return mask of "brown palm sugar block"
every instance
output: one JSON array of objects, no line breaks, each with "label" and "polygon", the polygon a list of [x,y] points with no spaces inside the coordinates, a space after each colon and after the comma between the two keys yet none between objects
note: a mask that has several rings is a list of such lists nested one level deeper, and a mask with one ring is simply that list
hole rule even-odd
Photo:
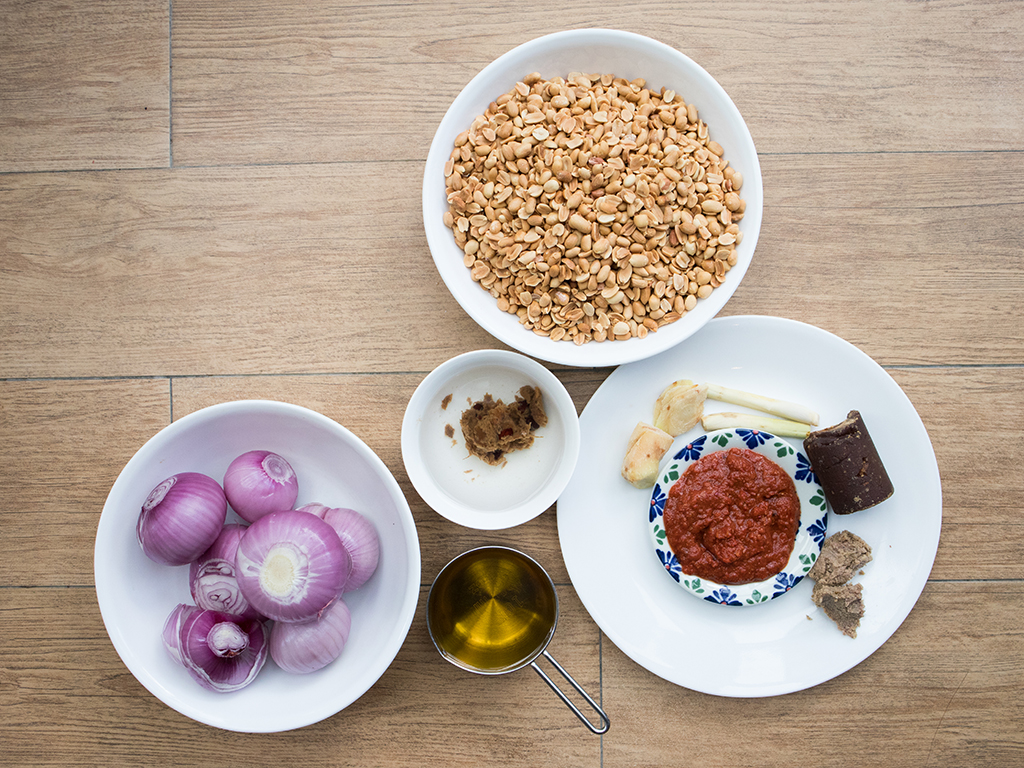
[{"label": "brown palm sugar block", "polygon": [[872,507],[893,496],[893,486],[859,411],[852,410],[845,421],[830,427],[810,433],[804,441],[804,447],[812,468],[819,480],[827,500],[836,514],[848,514]]}]

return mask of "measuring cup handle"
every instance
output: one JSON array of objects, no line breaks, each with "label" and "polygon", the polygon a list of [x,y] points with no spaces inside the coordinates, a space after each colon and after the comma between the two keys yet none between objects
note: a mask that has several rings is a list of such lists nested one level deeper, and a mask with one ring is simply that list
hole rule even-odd
[{"label": "measuring cup handle", "polygon": [[587,693],[545,649],[542,654],[588,703],[600,717],[601,723],[600,727],[594,725],[585,715],[566,695],[559,687],[538,665],[535,661],[531,662],[532,667],[575,715],[595,734],[602,734],[608,731],[610,727],[610,721],[607,715]]}]

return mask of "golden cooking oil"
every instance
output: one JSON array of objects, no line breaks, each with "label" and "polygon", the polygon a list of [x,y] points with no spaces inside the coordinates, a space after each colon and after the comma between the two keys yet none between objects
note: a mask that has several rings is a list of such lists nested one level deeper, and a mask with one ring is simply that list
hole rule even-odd
[{"label": "golden cooking oil", "polygon": [[486,674],[498,674],[522,667],[543,651],[552,636],[557,621],[558,605],[555,590],[546,572],[530,558],[514,550],[498,547],[490,547],[470,551],[452,562],[437,577],[428,598],[427,619],[432,638],[442,655],[463,668]]}]

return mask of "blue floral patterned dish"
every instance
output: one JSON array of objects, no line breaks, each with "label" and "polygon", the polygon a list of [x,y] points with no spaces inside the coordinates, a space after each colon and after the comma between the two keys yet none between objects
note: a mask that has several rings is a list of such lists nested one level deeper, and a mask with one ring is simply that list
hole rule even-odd
[{"label": "blue floral patterned dish", "polygon": [[[727,429],[702,435],[676,451],[669,462],[661,471],[652,491],[649,512],[649,528],[657,558],[671,578],[691,594],[710,602],[733,606],[745,606],[763,603],[787,593],[802,580],[817,558],[826,535],[827,506],[822,489],[805,456],[787,440],[759,430],[741,429]],[[725,585],[683,573],[677,558],[668,545],[663,522],[664,507],[671,487],[683,474],[688,467],[703,456],[734,447],[750,449],[765,456],[783,468],[793,479],[800,502],[801,517],[793,552],[784,570],[767,580],[739,585]]]}]

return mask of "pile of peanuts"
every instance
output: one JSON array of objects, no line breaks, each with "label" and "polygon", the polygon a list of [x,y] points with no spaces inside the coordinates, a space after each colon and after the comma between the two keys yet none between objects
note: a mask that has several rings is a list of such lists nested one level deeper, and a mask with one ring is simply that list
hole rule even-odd
[{"label": "pile of peanuts", "polygon": [[448,207],[443,222],[451,229],[472,277],[497,300],[498,306],[537,334],[576,343],[640,338],[681,317],[723,282],[735,263],[745,202],[739,196],[743,176],[729,165],[695,108],[671,90],[651,91],[643,81],[577,73],[547,81],[534,72],[498,98],[457,137],[445,170]]}]

